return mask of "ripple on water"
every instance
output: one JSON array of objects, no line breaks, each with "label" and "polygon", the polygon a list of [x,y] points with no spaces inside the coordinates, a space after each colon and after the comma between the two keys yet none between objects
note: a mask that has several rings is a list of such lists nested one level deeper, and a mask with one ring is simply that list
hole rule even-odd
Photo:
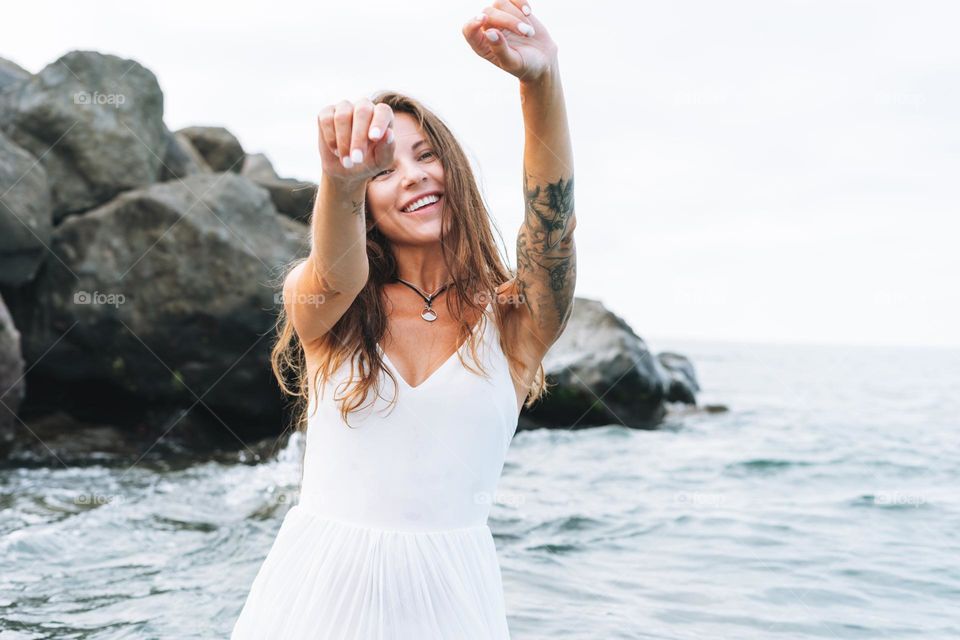
[{"label": "ripple on water", "polygon": [[736,476],[749,475],[772,475],[789,469],[812,466],[814,463],[806,461],[781,459],[767,458],[758,458],[730,463],[725,466],[725,473]]}]

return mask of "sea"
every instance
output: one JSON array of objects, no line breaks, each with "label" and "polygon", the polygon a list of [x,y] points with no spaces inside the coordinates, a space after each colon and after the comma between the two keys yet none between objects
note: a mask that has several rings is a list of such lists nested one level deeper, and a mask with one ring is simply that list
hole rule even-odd
[{"label": "sea", "polygon": [[[960,639],[960,350],[942,348],[728,343],[693,341],[648,342],[652,348],[682,352],[694,362],[701,386],[700,405],[725,405],[726,412],[673,409],[660,430],[636,430],[618,426],[520,431],[512,443],[490,517],[502,570],[509,626],[513,639]],[[0,473],[0,640],[28,639],[227,638],[286,511],[297,501],[302,439],[294,436],[275,458],[258,464],[171,461],[159,464],[4,469]]]}]

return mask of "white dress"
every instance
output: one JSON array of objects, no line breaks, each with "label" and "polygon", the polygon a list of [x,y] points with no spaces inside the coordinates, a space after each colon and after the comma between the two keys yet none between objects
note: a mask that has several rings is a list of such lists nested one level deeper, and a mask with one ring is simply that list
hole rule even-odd
[{"label": "white dress", "polygon": [[[399,396],[390,414],[387,406],[394,388],[386,375],[374,406],[350,414],[351,429],[342,420],[332,394],[337,381],[345,379],[349,363],[323,387],[317,412],[308,418],[303,474],[298,503],[287,512],[272,547],[257,574],[231,636],[232,640],[355,639],[372,640],[509,639],[500,567],[488,516],[507,452],[518,422],[517,400],[490,306],[477,345],[489,378],[468,371],[454,354],[421,385],[409,387],[383,352],[386,364],[396,377]],[[471,357],[466,343],[461,349],[468,363]],[[312,411],[317,397],[311,396],[308,411]]]}]

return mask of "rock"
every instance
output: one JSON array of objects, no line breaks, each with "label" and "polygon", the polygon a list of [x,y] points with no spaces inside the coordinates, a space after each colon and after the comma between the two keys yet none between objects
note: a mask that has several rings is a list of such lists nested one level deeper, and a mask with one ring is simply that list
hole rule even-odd
[{"label": "rock", "polygon": [[18,286],[33,279],[40,265],[46,256],[53,224],[53,211],[46,172],[33,156],[0,133],[0,286]]},{"label": "rock", "polygon": [[257,184],[267,189],[275,206],[279,212],[301,223],[308,224],[312,213],[314,201],[318,185],[310,182],[279,178],[277,179],[256,179]]},{"label": "rock", "polygon": [[262,153],[246,154],[240,174],[254,180],[262,180],[279,179],[279,175],[276,172],[272,164],[265,154]]},{"label": "rock", "polygon": [[177,133],[185,136],[214,172],[230,171],[240,173],[245,157],[245,153],[238,139],[224,127],[205,127],[195,126],[178,130]]},{"label": "rock", "polygon": [[[31,438],[17,438],[0,461],[0,466],[45,466],[49,467],[94,465],[117,466],[143,465],[184,466],[195,464],[199,456],[219,454],[219,448],[214,435],[219,432],[195,413],[181,412],[169,415],[149,414],[142,420],[130,425],[86,421],[64,411],[54,410],[47,413],[26,417],[23,431],[29,430]],[[228,444],[235,448],[237,441],[232,439]]]},{"label": "rock", "polygon": [[159,405],[171,410],[190,406],[214,417],[213,428],[250,436],[271,434],[281,423],[281,398],[268,359],[279,304],[275,300],[283,270],[291,261],[309,254],[309,239],[305,229],[277,214],[266,191],[235,172],[192,175],[125,193],[95,210],[69,218],[54,231],[52,248],[58,259],[48,260],[27,295],[34,304],[19,306],[24,316],[17,319],[25,338],[24,353],[36,376],[61,395],[53,405],[74,413],[88,406],[102,411],[101,422],[112,421],[118,405],[133,411]]},{"label": "rock", "polygon": [[174,133],[166,130],[166,148],[160,180],[164,181],[181,178],[198,173],[208,173],[212,171],[204,158],[196,149],[188,137],[181,133]]},{"label": "rock", "polygon": [[25,393],[24,369],[25,365],[21,353],[21,336],[15,326],[2,297],[0,297],[0,459],[2,459],[15,441],[18,430],[21,430],[17,414]]},{"label": "rock", "polygon": [[134,61],[92,51],[71,51],[27,80],[12,85],[3,94],[3,106],[0,110],[0,128],[17,144],[38,158],[48,175],[56,224],[70,214],[83,211],[107,201],[122,191],[147,185],[158,180],[162,153],[166,146],[163,121],[163,96],[154,74]]},{"label": "rock", "polygon": [[0,92],[3,92],[9,86],[27,79],[32,75],[29,72],[10,60],[0,57]]},{"label": "rock", "polygon": [[695,395],[700,389],[693,366],[689,359],[683,355],[671,352],[661,352],[657,357],[670,377],[670,383],[667,394],[667,401],[672,402],[681,402],[687,404],[697,404]]},{"label": "rock", "polygon": [[272,201],[279,212],[302,223],[309,224],[318,185],[312,182],[279,177],[269,159],[262,153],[246,155],[241,174],[250,178],[270,192]]},{"label": "rock", "polygon": [[543,427],[572,428],[616,424],[637,428],[655,428],[666,414],[666,400],[672,377],[647,348],[645,343],[621,318],[609,311],[599,301],[577,297],[566,330],[545,356],[544,367],[551,387],[547,396],[530,410],[525,411],[518,429]]}]

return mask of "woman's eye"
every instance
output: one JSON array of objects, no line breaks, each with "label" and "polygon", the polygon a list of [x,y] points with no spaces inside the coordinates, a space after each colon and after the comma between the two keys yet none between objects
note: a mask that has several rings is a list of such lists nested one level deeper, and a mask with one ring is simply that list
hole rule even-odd
[{"label": "woman's eye", "polygon": [[[428,151],[420,155],[418,159],[422,159],[426,157],[435,157],[436,155],[433,151]],[[382,171],[374,176],[374,180],[375,179],[386,173],[391,170],[387,169]]]}]

